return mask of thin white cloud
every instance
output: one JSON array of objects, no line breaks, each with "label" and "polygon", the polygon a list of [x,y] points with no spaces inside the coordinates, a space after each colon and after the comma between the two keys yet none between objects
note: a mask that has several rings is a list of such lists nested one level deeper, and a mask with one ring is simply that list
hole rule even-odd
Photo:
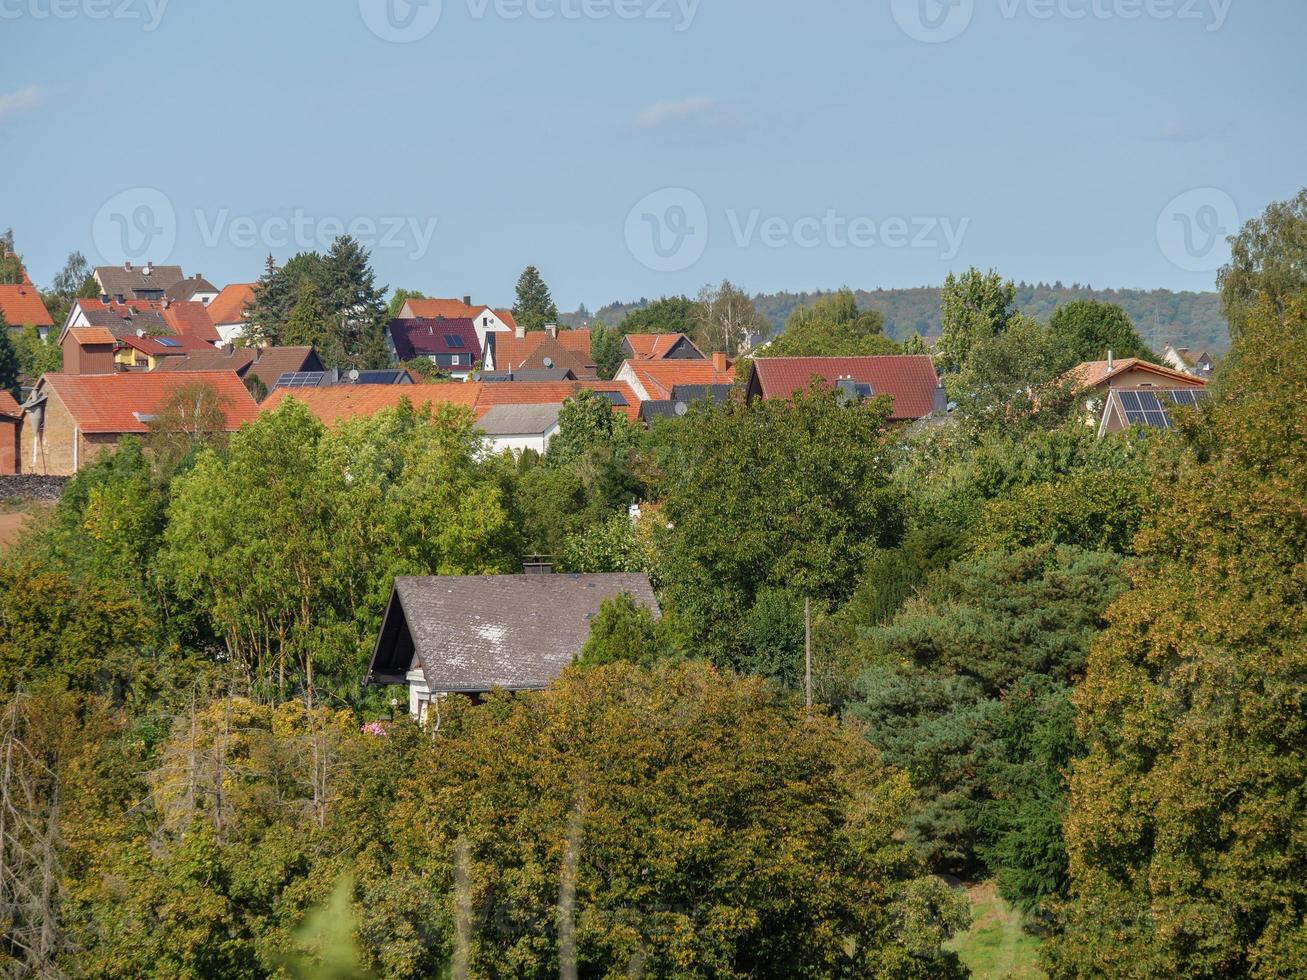
[{"label": "thin white cloud", "polygon": [[1162,123],[1157,136],[1162,141],[1183,144],[1199,142],[1224,135],[1234,128],[1233,122],[1225,120],[1191,121],[1169,120]]},{"label": "thin white cloud", "polygon": [[0,123],[34,110],[42,105],[46,99],[44,93],[38,86],[28,86],[6,94],[0,91]]},{"label": "thin white cloud", "polygon": [[641,131],[649,131],[700,119],[707,119],[718,113],[721,107],[720,100],[704,96],[695,96],[679,100],[660,100],[637,113],[633,123],[634,128]]}]

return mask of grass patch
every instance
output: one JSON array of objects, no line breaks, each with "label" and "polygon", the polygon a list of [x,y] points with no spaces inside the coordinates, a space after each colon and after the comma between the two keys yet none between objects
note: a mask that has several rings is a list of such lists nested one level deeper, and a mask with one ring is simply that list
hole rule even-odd
[{"label": "grass patch", "polygon": [[973,925],[968,932],[956,938],[950,945],[977,980],[1044,980],[1046,974],[1040,969],[1038,959],[1040,941],[1023,929],[1021,914],[998,895],[994,884],[990,882],[964,888],[973,909]]}]

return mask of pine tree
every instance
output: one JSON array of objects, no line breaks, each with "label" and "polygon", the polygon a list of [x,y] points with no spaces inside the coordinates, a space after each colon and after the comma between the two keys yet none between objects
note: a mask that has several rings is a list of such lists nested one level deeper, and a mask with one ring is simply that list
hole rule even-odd
[{"label": "pine tree", "polygon": [[335,338],[332,346],[339,351],[337,363],[341,365],[360,366],[375,357],[377,336],[388,316],[385,297],[389,287],[377,287],[375,271],[371,268],[369,253],[353,238],[346,236],[336,240],[327,256],[322,260],[321,279],[322,294]]},{"label": "pine tree", "polygon": [[313,280],[306,278],[300,282],[296,291],[295,303],[287,318],[280,337],[281,343],[286,346],[314,346],[325,359],[338,352],[327,350],[330,332],[327,312],[322,302],[319,288]]},{"label": "pine tree", "polygon": [[550,291],[536,267],[528,266],[519,278],[516,289],[517,299],[512,311],[513,315],[519,326],[528,331],[542,330],[548,325],[557,323],[559,317],[558,310],[551,296]]}]

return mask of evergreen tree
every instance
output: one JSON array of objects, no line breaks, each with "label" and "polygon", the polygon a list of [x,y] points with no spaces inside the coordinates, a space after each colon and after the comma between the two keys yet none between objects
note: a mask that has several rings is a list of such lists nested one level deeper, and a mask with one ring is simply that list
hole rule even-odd
[{"label": "evergreen tree", "polygon": [[550,291],[536,267],[528,266],[519,277],[516,289],[516,301],[512,313],[518,325],[528,331],[543,330],[547,325],[557,323],[559,318],[558,310],[551,296]]},{"label": "evergreen tree", "polygon": [[611,380],[620,368],[623,360],[623,334],[619,329],[607,327],[600,321],[591,328],[591,355],[596,365],[599,377],[605,380]]},{"label": "evergreen tree", "polygon": [[298,284],[295,302],[281,331],[280,342],[286,346],[314,346],[326,363],[340,363],[341,352],[335,347],[328,322],[328,316],[317,285],[311,278],[305,278]]},{"label": "evergreen tree", "polygon": [[388,317],[385,297],[388,287],[377,285],[375,271],[371,268],[369,253],[352,237],[345,236],[336,240],[322,264],[322,276],[320,283],[335,339],[329,346],[339,352],[332,361],[340,366],[363,367],[376,358],[376,343]]}]

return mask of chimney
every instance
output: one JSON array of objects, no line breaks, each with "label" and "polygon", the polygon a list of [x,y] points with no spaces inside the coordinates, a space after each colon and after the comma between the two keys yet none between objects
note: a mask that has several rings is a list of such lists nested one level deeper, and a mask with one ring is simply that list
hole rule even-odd
[{"label": "chimney", "polygon": [[729,368],[728,359],[725,352],[714,352],[712,356],[712,361],[714,370],[720,373],[725,373]]},{"label": "chimney", "polygon": [[515,334],[516,338],[520,340],[525,338],[525,327],[519,324],[516,329]]},{"label": "chimney", "polygon": [[1107,355],[1107,368],[1108,372],[1113,371],[1115,365],[1114,354],[1112,350],[1108,350]]},{"label": "chimney", "polygon": [[470,307],[472,304],[471,300],[471,296],[463,296],[463,305]]},{"label": "chimney", "polygon": [[125,272],[131,272],[133,267],[131,261],[125,261],[123,267]]},{"label": "chimney", "polygon": [[151,275],[153,270],[153,262],[148,260],[142,273],[147,276]]},{"label": "chimney", "polygon": [[556,339],[558,334],[558,328],[557,324],[547,324],[545,330],[549,337]]}]

